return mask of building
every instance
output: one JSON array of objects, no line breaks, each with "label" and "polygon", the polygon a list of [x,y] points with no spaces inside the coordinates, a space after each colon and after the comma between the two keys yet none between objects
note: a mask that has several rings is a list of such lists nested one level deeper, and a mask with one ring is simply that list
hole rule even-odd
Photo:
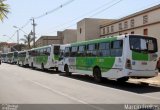
[{"label": "building", "polygon": [[37,48],[38,47],[54,44],[62,44],[62,38],[57,36],[41,36],[36,42],[35,44]]},{"label": "building", "polygon": [[104,24],[105,21],[105,23],[109,23],[116,20],[110,19],[102,19],[90,18],[86,18],[84,19],[83,19],[77,23],[77,41],[81,41],[95,39],[100,37],[100,33],[99,29],[100,25]]},{"label": "building", "polygon": [[0,50],[2,53],[6,53],[11,51],[11,47],[12,49],[14,45],[15,47],[16,43],[10,43],[4,42],[0,42]]},{"label": "building", "polygon": [[[152,36],[157,38],[158,39],[158,43],[160,40],[160,3],[159,5],[152,7],[136,13],[130,15],[117,20],[109,23],[104,23],[104,24],[100,26],[100,36],[103,37],[118,35],[125,34],[138,34]],[[159,46],[157,47],[160,47],[160,44],[159,42],[158,44]]]},{"label": "building", "polygon": [[62,32],[63,38],[63,44],[65,44],[77,42],[77,30],[75,29],[67,29]]}]

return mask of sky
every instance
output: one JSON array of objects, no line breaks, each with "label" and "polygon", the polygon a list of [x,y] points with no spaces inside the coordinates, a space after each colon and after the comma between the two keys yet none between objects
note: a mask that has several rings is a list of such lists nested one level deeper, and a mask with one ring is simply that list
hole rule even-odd
[{"label": "sky", "polygon": [[[20,39],[24,37],[27,33],[29,34],[32,29],[32,23],[31,18],[35,18],[36,27],[36,31],[35,29],[37,40],[40,36],[44,35],[55,36],[57,35],[57,31],[62,31],[66,29],[76,29],[76,23],[81,20],[85,18],[91,18],[112,19],[118,19],[134,13],[148,8],[156,5],[160,4],[160,0],[7,0],[6,2],[9,6],[10,14],[9,12],[8,17],[6,20],[5,18],[3,22],[0,22],[0,42],[17,42],[17,37],[16,30],[18,30],[12,26],[15,26],[21,28],[19,32]],[[51,12],[53,13],[49,13],[42,17],[38,18],[36,18],[52,10],[55,10]],[[63,5],[68,2],[70,2],[66,5]],[[24,43],[21,40],[20,43]],[[59,8],[57,8],[61,6],[63,7]]]}]

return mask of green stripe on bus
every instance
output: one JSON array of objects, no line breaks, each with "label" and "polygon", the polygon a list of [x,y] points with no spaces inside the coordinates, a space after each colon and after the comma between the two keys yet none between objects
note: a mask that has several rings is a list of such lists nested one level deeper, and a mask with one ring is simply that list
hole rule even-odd
[{"label": "green stripe on bus", "polygon": [[148,54],[144,53],[140,53],[138,52],[132,51],[132,58],[133,60],[144,61],[148,61],[149,59],[149,58]]},{"label": "green stripe on bus", "polygon": [[115,60],[115,57],[77,57],[76,60],[76,69],[81,70],[87,70],[92,71],[95,66],[101,67],[100,68],[102,72],[106,72],[112,68],[114,64]]},{"label": "green stripe on bus", "polygon": [[48,56],[46,55],[42,55],[44,56],[36,56],[35,58],[35,62],[38,64],[43,64],[41,63],[46,64],[48,60]]}]

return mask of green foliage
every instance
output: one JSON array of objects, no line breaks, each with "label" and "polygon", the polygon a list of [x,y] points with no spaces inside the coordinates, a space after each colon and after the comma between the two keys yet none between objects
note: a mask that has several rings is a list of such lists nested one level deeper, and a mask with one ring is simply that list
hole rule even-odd
[{"label": "green foliage", "polygon": [[5,17],[6,19],[7,17],[8,12],[9,14],[9,5],[4,3],[6,0],[0,0],[0,20],[3,21]]}]

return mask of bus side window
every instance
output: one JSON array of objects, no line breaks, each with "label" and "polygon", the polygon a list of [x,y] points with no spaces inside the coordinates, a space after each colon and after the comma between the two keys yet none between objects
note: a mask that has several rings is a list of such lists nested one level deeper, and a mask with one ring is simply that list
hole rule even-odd
[{"label": "bus side window", "polygon": [[64,55],[65,57],[69,57],[70,55],[70,47],[66,47],[65,50],[65,54]]},{"label": "bus side window", "polygon": [[78,47],[78,51],[77,55],[78,57],[82,57],[85,56],[86,52],[85,54],[86,46],[84,45],[82,45]]},{"label": "bus side window", "polygon": [[47,48],[44,48],[43,51],[43,55],[47,55]]},{"label": "bus side window", "polygon": [[71,57],[76,57],[77,55],[77,53],[78,47],[76,46],[72,47],[71,48]]},{"label": "bus side window", "polygon": [[60,46],[54,46],[54,53],[55,55],[59,55],[60,53]]},{"label": "bus side window", "polygon": [[37,56],[38,54],[37,50],[34,50],[34,56]]},{"label": "bus side window", "polygon": [[98,52],[98,56],[110,56],[110,43],[104,42],[106,43],[100,43],[99,46]]},{"label": "bus side window", "polygon": [[43,53],[43,49],[40,49],[39,52],[40,56],[45,55]]},{"label": "bus side window", "polygon": [[123,40],[118,40],[116,41],[112,41],[111,44],[111,56],[115,57],[119,57],[122,56],[123,42]]},{"label": "bus side window", "polygon": [[51,50],[51,48],[49,46],[47,49],[46,55],[50,56]]},{"label": "bus side window", "polygon": [[97,52],[96,47],[97,49],[97,44],[91,44],[87,45],[87,56],[97,56]]}]

